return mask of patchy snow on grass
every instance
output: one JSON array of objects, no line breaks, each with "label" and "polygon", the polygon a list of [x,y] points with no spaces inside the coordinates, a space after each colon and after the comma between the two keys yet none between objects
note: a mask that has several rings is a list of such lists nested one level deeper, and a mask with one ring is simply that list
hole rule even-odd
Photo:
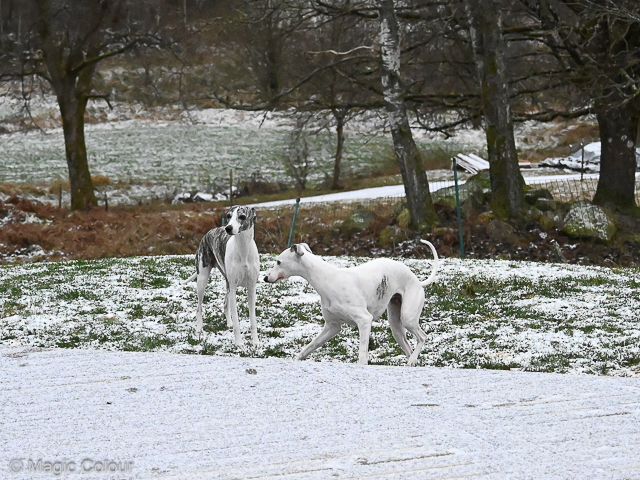
[{"label": "patchy snow on grass", "polygon": [[[164,119],[161,112],[144,111],[140,106],[121,104],[112,112],[105,108],[102,116],[98,107],[91,114],[105,121],[86,125],[85,129],[91,174],[108,177],[111,183],[97,188],[97,195],[101,200],[106,195],[110,204],[133,204],[154,199],[172,199],[181,194],[198,191],[213,195],[227,191],[230,169],[237,185],[257,174],[263,180],[293,183],[286,172],[283,157],[289,146],[291,133],[295,126],[293,112],[245,112],[226,109],[209,109],[176,114],[177,108],[168,108]],[[29,192],[28,197],[51,203],[58,203],[58,189],[51,187],[53,183],[68,178],[62,130],[59,126],[36,131],[16,132],[0,135],[0,177],[6,183],[34,185],[40,189],[40,193]],[[374,110],[360,116],[347,123],[342,163],[343,177],[365,174],[376,168],[385,169],[393,157],[391,139],[386,127],[386,116]],[[318,119],[314,125],[317,134],[309,136],[310,161],[315,165],[309,177],[310,183],[321,183],[332,171],[336,140],[334,129],[326,119]],[[415,128],[413,132],[419,146],[426,151],[433,149],[449,152],[463,151],[480,153],[487,148],[483,130],[466,129],[457,131],[445,141],[441,135]],[[517,133],[522,138],[544,128],[541,124],[528,123],[518,128]],[[54,103],[41,104],[43,111],[55,112]],[[69,203],[68,193],[63,191],[63,203]]]},{"label": "patchy snow on grass", "polygon": [[[293,357],[322,329],[323,321],[318,294],[300,277],[274,285],[259,283],[257,309],[261,346],[237,349],[223,314],[224,284],[219,274],[213,275],[205,295],[203,336],[194,333],[196,300],[195,283],[186,286],[180,283],[194,272],[192,256],[168,256],[9,265],[0,266],[0,346],[60,347],[136,351],[151,351],[260,357]],[[419,361],[421,365],[634,376],[640,376],[640,326],[637,316],[640,306],[638,270],[506,261],[444,259],[437,282],[427,288],[427,299],[421,321],[429,337]],[[370,363],[403,366],[407,361],[392,336],[384,315],[373,327],[370,344]],[[356,362],[358,333],[354,327],[345,326],[340,334],[311,356],[318,361]],[[402,259],[421,279],[429,276],[430,260]],[[240,319],[244,334],[248,335],[248,313],[244,291],[239,292]],[[367,258],[325,257],[340,268],[364,263]],[[275,256],[262,256],[262,270],[270,269]]]},{"label": "patchy snow on grass", "polygon": [[[237,112],[230,110],[206,110],[189,114],[189,119],[164,121],[136,119],[87,125],[85,129],[91,174],[109,177],[110,183],[98,191],[99,198],[107,195],[111,204],[132,204],[141,200],[173,198],[180,193],[198,191],[214,194],[227,190],[230,169],[237,183],[256,175],[267,181],[290,181],[282,158],[288,148],[293,127],[291,114]],[[68,175],[61,127],[40,131],[18,132],[0,136],[0,178],[9,183],[41,185],[45,189],[58,179],[66,179]],[[391,138],[380,129],[372,130],[361,127],[369,125],[368,121],[352,122],[359,127],[348,130],[343,157],[343,172],[345,176],[365,173],[385,163],[391,154]],[[309,176],[311,182],[321,182],[332,170],[335,139],[335,132],[325,130],[309,137],[310,162],[315,166]],[[477,148],[466,143],[456,143],[456,139],[447,141],[448,148]],[[435,143],[442,144],[442,140],[420,136],[423,147]],[[57,202],[58,190],[45,194],[49,202]]]}]

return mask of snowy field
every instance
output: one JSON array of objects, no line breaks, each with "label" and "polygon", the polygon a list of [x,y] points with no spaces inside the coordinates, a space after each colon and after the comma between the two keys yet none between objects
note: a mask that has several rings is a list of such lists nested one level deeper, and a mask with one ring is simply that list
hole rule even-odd
[{"label": "snowy field", "polygon": [[346,479],[378,479],[629,480],[640,478],[640,386],[637,379],[442,368],[379,367],[337,363],[297,362],[287,359],[265,359],[65,349],[0,348],[0,478],[10,480],[57,478],[120,479],[272,479],[287,480]]},{"label": "snowy field", "polygon": [[[238,350],[222,313],[224,284],[219,274],[212,276],[205,298],[204,334],[199,338],[194,332],[196,300],[194,284],[182,284],[194,271],[192,255],[23,264],[0,266],[0,345],[19,347],[59,347],[121,351],[148,351],[248,357],[294,357],[320,330],[323,324],[318,295],[303,279],[296,278],[274,285],[258,284],[258,326],[262,347]],[[640,377],[640,278],[637,270],[506,261],[444,259],[436,284],[427,288],[427,301],[421,321],[429,337],[420,359],[420,365],[622,376]],[[379,365],[406,365],[406,360],[391,334],[385,317],[373,327],[370,345],[370,362]],[[357,357],[357,330],[345,326],[341,334],[313,354],[313,361],[355,362]],[[431,260],[404,259],[420,278],[428,277]],[[365,262],[365,258],[327,257],[328,261],[339,266],[350,266]],[[246,299],[242,290],[239,300],[242,329],[248,333]],[[262,271],[273,266],[274,256],[263,255]]]},{"label": "snowy field", "polygon": [[[135,203],[139,200],[174,198],[179,193],[200,191],[210,193],[227,191],[229,182],[229,170],[233,169],[234,185],[256,174],[263,180],[293,182],[286,172],[282,158],[290,142],[293,120],[287,113],[255,113],[213,109],[193,112],[179,121],[133,119],[86,125],[86,137],[91,173],[108,177],[112,183],[99,193],[107,192],[111,203]],[[0,179],[7,183],[39,185],[48,188],[54,181],[68,177],[61,127],[39,131],[19,132],[0,135]],[[344,175],[362,174],[387,163],[392,155],[390,135],[383,133],[384,123],[379,117],[355,120],[347,127],[343,166]],[[309,177],[312,182],[321,182],[332,169],[336,138],[332,131],[325,130],[309,137],[310,159],[313,166]],[[480,131],[466,131],[445,142],[435,136],[418,136],[418,143],[424,148],[445,148],[452,151],[483,149],[484,142]],[[48,200],[57,202],[57,191],[52,191]]]},{"label": "snowy field", "polygon": [[[91,175],[109,177],[110,185],[97,184],[98,196],[108,195],[110,204],[131,204],[154,199],[171,199],[182,193],[202,192],[212,194],[228,191],[229,171],[233,170],[235,186],[257,174],[262,180],[293,183],[285,168],[282,158],[287,149],[294,126],[294,120],[290,112],[245,112],[222,109],[210,109],[180,114],[149,112],[127,105],[117,105],[114,111],[92,107],[91,115],[104,121],[87,125],[85,130]],[[57,128],[0,134],[0,179],[4,183],[32,186],[24,192],[41,201],[57,203],[58,190],[52,185],[68,178],[62,130]],[[374,169],[393,163],[391,137],[385,130],[384,116],[375,111],[348,123],[345,130],[346,138],[342,163],[344,177],[370,173]],[[445,140],[442,135],[423,132],[416,127],[413,132],[419,146],[425,151],[435,150],[452,155],[461,151],[482,153],[487,147],[482,130],[461,130]],[[334,128],[320,129],[323,124],[319,119],[311,130],[317,133],[309,137],[310,158],[313,166],[309,175],[310,183],[319,183],[332,172],[336,141]],[[516,133],[519,146],[525,149],[555,146],[559,138],[549,134],[545,124],[528,123],[517,126]],[[16,113],[16,104],[11,108],[0,103],[0,117]],[[39,108],[53,117],[57,109],[53,103]],[[68,204],[69,198],[65,191],[63,201]]]}]

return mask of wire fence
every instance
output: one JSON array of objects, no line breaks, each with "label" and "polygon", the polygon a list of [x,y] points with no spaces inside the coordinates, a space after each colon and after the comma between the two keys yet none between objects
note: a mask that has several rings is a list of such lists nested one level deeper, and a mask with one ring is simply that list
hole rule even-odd
[{"label": "wire fence", "polygon": [[[306,232],[321,230],[331,233],[344,233],[343,225],[347,222],[353,222],[354,214],[357,222],[359,216],[363,218],[363,227],[370,222],[366,218],[366,212],[372,212],[375,218],[388,221],[389,218],[399,216],[405,197],[399,190],[395,194],[373,198],[353,198],[348,200],[334,201],[326,200],[315,202],[303,199],[299,206],[298,218],[294,227],[297,239]],[[578,203],[588,205],[593,199],[598,181],[597,174],[555,179],[551,177],[528,178],[527,183],[532,190],[543,189],[547,190],[557,204],[564,204],[564,208],[558,208],[554,215],[564,217],[568,211],[567,205]],[[294,204],[287,204],[270,208],[287,225],[291,225],[293,221]],[[594,209],[584,208],[577,211],[583,222],[598,226],[604,218]],[[287,228],[281,227],[272,231],[274,243],[284,244],[290,232]],[[455,186],[453,181],[443,181],[439,182],[430,182],[430,188],[432,193]],[[636,181],[636,202],[640,205],[640,177]],[[462,184],[459,189],[463,192],[469,188]]]},{"label": "wire fence", "polygon": [[[600,209],[587,208],[592,203],[598,184],[598,175],[584,175],[584,177],[576,178],[554,179],[544,178],[538,180],[534,178],[529,180],[529,185],[535,189],[544,189],[550,192],[555,202],[561,203],[567,205],[573,205],[578,204],[584,208],[574,209],[572,215],[580,219],[582,224],[601,229],[606,227],[610,220]],[[636,204],[640,204],[640,178],[636,178],[635,193]],[[566,214],[566,209],[559,212]],[[564,218],[563,223],[568,219]]]},{"label": "wire fence", "polygon": [[[539,180],[534,178],[529,179],[528,185],[535,188],[546,189],[552,194],[553,198],[556,202],[569,203],[579,202],[590,203],[593,199],[597,187],[598,177],[591,175],[582,179],[549,179],[545,177]],[[636,192],[639,190],[636,187]]]}]

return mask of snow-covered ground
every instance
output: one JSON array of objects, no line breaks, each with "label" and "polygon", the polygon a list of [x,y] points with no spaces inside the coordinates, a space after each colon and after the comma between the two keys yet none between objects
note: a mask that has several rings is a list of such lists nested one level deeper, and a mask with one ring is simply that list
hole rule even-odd
[{"label": "snow-covered ground", "polygon": [[298,362],[288,359],[264,359],[53,349],[0,348],[0,479],[15,480],[36,478],[145,479],[362,479],[471,479],[595,480],[640,478],[640,384],[637,379],[440,368],[381,367],[334,363]]},{"label": "snow-covered ground", "polygon": [[[404,185],[392,185],[385,186],[306,197],[300,199],[301,204],[362,201],[386,198],[400,198],[405,196]],[[586,180],[597,181],[599,174],[564,174],[559,171],[554,175],[549,175],[541,169],[536,169],[524,172],[524,180],[527,185],[543,185],[549,182],[575,182],[582,179]],[[292,205],[296,203],[296,199],[287,199],[253,204],[252,206],[263,208],[276,208],[288,205]],[[432,193],[444,188],[450,187],[454,185],[454,181],[448,181],[430,181],[429,186]],[[466,180],[459,180],[459,185],[463,185]],[[640,172],[636,174],[636,179],[640,178]]]},{"label": "snow-covered ground", "polygon": [[[343,202],[359,201],[386,198],[399,198],[405,195],[404,185],[392,185],[356,190],[339,192],[335,193],[300,198],[300,204]],[[275,208],[296,203],[296,199],[280,200],[253,204],[252,206],[263,208]],[[430,182],[430,188],[432,192],[451,186],[455,183],[451,181],[443,181],[441,182]]]},{"label": "snow-covered ground", "polygon": [[[569,169],[577,171],[596,172],[600,172],[601,146],[601,142],[592,142],[584,146],[566,157],[562,157],[548,158],[539,162],[539,166],[546,166],[558,168]],[[637,166],[640,170],[640,148],[635,148],[636,154]],[[633,147],[633,142],[629,141],[629,148]]]}]

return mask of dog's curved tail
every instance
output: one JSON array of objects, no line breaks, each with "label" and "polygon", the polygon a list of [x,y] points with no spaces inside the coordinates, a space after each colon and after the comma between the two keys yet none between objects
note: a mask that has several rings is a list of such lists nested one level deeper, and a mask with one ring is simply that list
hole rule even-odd
[{"label": "dog's curved tail", "polygon": [[433,254],[434,258],[434,262],[432,266],[432,270],[430,275],[428,279],[419,283],[423,286],[426,286],[434,282],[439,268],[439,258],[436,249],[431,242],[421,239],[420,240],[422,243],[429,246]]},{"label": "dog's curved tail", "polygon": [[182,282],[183,285],[187,284],[191,282],[197,277],[197,273],[194,273],[192,276]]}]

